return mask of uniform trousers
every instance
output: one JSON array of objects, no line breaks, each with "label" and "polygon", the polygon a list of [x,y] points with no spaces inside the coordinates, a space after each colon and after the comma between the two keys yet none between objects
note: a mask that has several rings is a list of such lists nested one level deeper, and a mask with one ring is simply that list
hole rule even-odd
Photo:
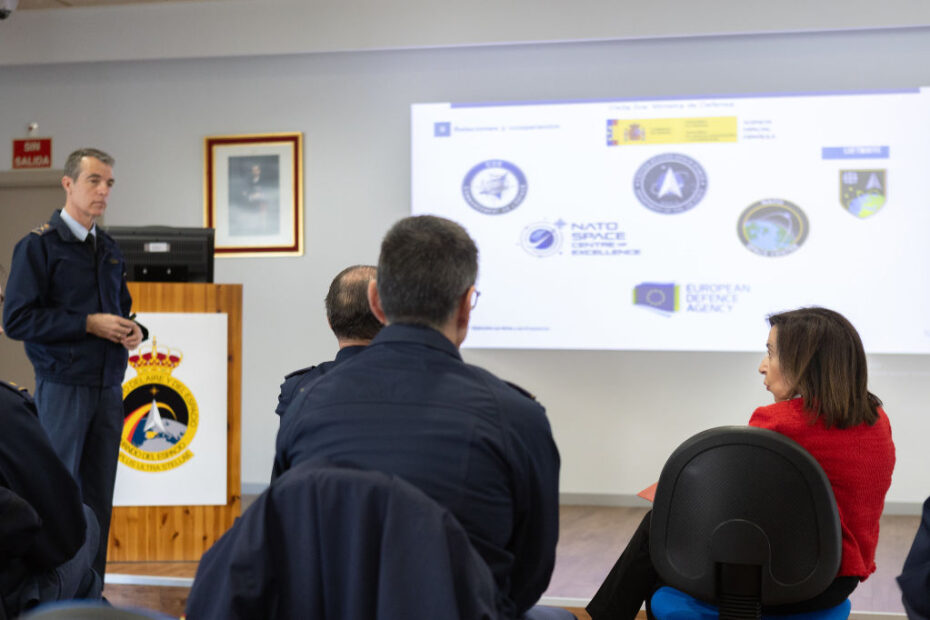
[{"label": "uniform trousers", "polygon": [[56,453],[74,477],[81,491],[84,503],[88,505],[96,515],[100,533],[93,568],[102,579],[105,573],[108,537],[119,448],[123,422],[122,388],[118,386],[100,388],[57,383],[37,377],[35,399],[40,422],[45,430]]}]

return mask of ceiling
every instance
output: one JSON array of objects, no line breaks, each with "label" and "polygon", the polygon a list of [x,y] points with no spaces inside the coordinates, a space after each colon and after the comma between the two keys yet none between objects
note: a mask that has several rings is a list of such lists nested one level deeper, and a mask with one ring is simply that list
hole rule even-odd
[{"label": "ceiling", "polygon": [[191,0],[19,0],[18,10],[49,9],[56,9],[95,6],[126,5],[159,2],[168,2],[189,1]]}]

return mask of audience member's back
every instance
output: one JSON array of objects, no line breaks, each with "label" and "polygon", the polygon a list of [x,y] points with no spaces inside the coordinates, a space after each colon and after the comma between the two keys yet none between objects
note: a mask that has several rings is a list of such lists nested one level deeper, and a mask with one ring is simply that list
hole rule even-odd
[{"label": "audience member's back", "polygon": [[467,330],[477,268],[477,250],[462,228],[449,221],[427,216],[402,220],[384,237],[377,279],[369,291],[373,313],[388,324],[364,351],[320,378],[297,399],[282,422],[277,443],[276,467],[281,471],[314,458],[398,475],[415,485],[452,512],[466,530],[477,551],[488,564],[506,601],[507,615],[519,615],[531,607],[546,588],[553,566],[558,530],[558,480],[559,458],[543,408],[527,394],[477,367],[464,364],[458,350]]}]

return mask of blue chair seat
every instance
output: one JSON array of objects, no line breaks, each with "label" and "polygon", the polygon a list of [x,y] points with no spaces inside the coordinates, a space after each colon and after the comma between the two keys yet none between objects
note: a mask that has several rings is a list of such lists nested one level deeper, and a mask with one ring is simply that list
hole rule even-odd
[{"label": "blue chair seat", "polygon": [[[652,614],[658,620],[718,620],[719,614],[717,607],[699,600],[674,588],[666,586],[656,591],[652,597],[650,603]],[[846,620],[850,614],[851,606],[848,598],[837,606],[823,610],[785,615],[778,615],[762,614],[762,620],[840,620]]]}]

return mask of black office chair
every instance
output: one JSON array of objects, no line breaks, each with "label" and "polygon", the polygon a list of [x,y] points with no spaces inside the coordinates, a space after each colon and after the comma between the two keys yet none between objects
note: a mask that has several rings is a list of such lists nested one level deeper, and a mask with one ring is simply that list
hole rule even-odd
[{"label": "black office chair", "polygon": [[761,618],[761,605],[779,605],[807,600],[823,592],[837,576],[842,552],[839,516],[829,481],[817,461],[793,440],[771,430],[741,426],[715,428],[699,433],[681,444],[666,462],[657,487],[651,524],[650,555],[659,577],[671,587],[719,608],[719,619]]}]

